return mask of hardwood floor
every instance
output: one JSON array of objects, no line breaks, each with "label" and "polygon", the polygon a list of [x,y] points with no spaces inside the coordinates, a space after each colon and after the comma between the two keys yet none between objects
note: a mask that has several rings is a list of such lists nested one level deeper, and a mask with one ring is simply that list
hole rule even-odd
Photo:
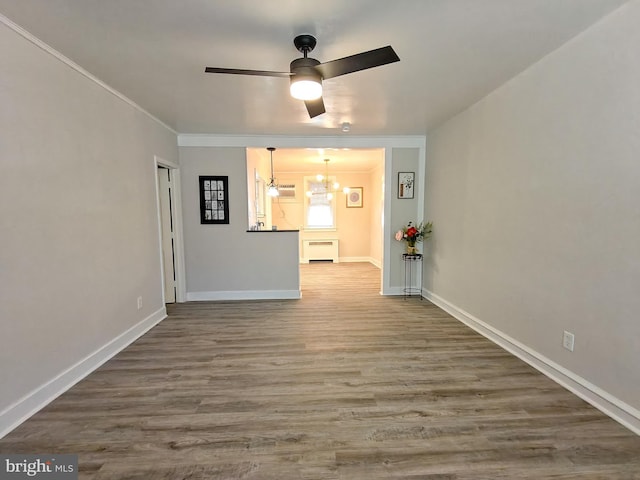
[{"label": "hardwood floor", "polygon": [[640,438],[425,300],[379,296],[380,271],[369,264],[302,264],[302,300],[192,303],[169,306],[169,318],[0,441],[1,453],[78,453],[81,478],[97,480],[118,479],[412,479],[451,480],[474,479],[640,479]]}]

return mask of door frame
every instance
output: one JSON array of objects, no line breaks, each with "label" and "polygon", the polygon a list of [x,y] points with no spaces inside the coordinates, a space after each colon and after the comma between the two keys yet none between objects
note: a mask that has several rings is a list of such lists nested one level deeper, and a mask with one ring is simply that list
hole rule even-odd
[{"label": "door frame", "polygon": [[178,164],[154,155],[154,179],[156,191],[157,224],[158,228],[158,251],[161,269],[160,271],[163,303],[165,303],[164,266],[164,261],[162,253],[162,232],[160,198],[159,183],[157,173],[159,167],[169,169],[171,176],[171,180],[173,187],[170,191],[171,209],[171,214],[173,222],[174,234],[174,265],[176,285],[176,303],[182,303],[186,301],[186,283],[183,226],[180,184],[180,170]]},{"label": "door frame", "polygon": [[385,295],[402,295],[402,285],[397,278],[392,279],[392,260],[399,270],[401,261],[397,255],[392,255],[392,228],[407,221],[405,212],[401,212],[398,200],[393,198],[395,175],[393,153],[394,148],[416,148],[418,165],[415,178],[417,191],[415,211],[410,212],[411,218],[422,219],[425,211],[426,135],[370,136],[310,136],[228,135],[202,134],[178,134],[178,147],[251,148],[266,148],[271,146],[281,148],[378,148],[385,149],[384,169],[385,173],[384,185],[383,225],[383,243],[380,294]]}]

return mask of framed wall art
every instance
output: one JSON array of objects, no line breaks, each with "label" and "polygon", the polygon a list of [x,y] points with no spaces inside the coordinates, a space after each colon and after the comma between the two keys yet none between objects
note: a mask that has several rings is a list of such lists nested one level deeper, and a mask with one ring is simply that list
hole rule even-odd
[{"label": "framed wall art", "polygon": [[229,224],[229,209],[228,186],[228,176],[199,176],[200,210],[201,224]]},{"label": "framed wall art", "polygon": [[414,188],[415,172],[398,172],[398,199],[414,199]]},{"label": "framed wall art", "polygon": [[349,191],[346,195],[346,208],[363,208],[363,187],[350,187]]}]

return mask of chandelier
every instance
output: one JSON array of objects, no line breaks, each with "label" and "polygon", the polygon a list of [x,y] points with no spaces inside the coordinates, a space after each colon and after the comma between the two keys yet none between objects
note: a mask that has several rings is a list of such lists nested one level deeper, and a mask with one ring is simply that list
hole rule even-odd
[{"label": "chandelier", "polygon": [[[319,174],[316,176],[317,182],[322,183],[322,188],[318,189],[312,189],[307,191],[306,195],[311,198],[315,195],[322,195],[326,196],[327,200],[333,199],[334,193],[339,191],[340,186],[338,182],[333,182],[332,184],[329,174],[328,166],[330,159],[324,159],[325,165],[325,175]],[[346,194],[350,192],[348,187],[343,187],[342,192]]]},{"label": "chandelier", "polygon": [[270,153],[271,158],[270,161],[271,173],[270,180],[267,186],[268,188],[267,195],[271,197],[275,197],[279,196],[278,186],[274,177],[273,162],[273,152],[277,149],[274,147],[267,147],[267,149]]}]

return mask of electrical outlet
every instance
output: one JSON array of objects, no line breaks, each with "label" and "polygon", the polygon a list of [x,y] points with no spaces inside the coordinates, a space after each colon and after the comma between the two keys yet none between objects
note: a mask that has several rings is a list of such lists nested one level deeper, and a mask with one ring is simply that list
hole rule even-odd
[{"label": "electrical outlet", "polygon": [[142,296],[139,296],[137,299],[137,308],[140,309],[142,308]]},{"label": "electrical outlet", "polygon": [[568,350],[572,352],[574,351],[574,346],[575,338],[574,334],[566,331],[564,331],[563,338],[563,347]]}]

